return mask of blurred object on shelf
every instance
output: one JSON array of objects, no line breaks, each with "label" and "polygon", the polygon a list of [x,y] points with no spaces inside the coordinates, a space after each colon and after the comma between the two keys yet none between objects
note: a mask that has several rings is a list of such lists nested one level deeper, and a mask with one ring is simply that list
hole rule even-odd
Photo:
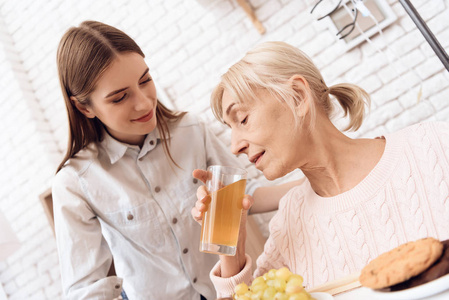
[{"label": "blurred object on shelf", "polygon": [[240,5],[251,20],[253,24],[260,34],[264,34],[266,31],[263,25],[258,19],[253,9],[248,2],[248,0],[237,0],[237,3]]}]

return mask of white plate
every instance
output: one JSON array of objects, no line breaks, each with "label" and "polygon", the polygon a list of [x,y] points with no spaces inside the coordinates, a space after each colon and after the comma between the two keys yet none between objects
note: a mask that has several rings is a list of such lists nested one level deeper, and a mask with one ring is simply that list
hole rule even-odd
[{"label": "white plate", "polygon": [[334,297],[331,295],[327,293],[319,292],[314,292],[312,293],[309,294],[315,299],[318,300],[334,300]]},{"label": "white plate", "polygon": [[[449,299],[449,273],[437,279],[422,285],[401,291],[393,292],[379,290],[375,291],[373,289],[373,294],[375,294],[378,299],[385,300],[389,299],[396,300],[404,300],[427,299]],[[441,295],[443,297],[438,297]],[[443,295],[439,294],[442,293]]]}]

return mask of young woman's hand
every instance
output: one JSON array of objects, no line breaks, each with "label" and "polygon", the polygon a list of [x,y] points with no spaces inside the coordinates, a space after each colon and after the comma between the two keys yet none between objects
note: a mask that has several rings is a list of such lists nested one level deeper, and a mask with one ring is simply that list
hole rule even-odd
[{"label": "young woman's hand", "polygon": [[[194,207],[192,208],[191,213],[192,217],[199,223],[201,224],[202,218],[203,213],[207,211],[209,204],[211,200],[209,193],[205,185],[201,185],[197,190],[197,200]],[[205,184],[208,178],[208,176],[212,175],[205,170],[196,169],[192,172],[192,176],[200,180]],[[243,199],[242,206],[243,210],[246,211],[250,209],[254,202],[254,200],[250,195],[245,195]]]},{"label": "young woman's hand", "polygon": [[[221,267],[221,276],[225,278],[233,276],[239,273],[245,265],[246,261],[245,253],[246,231],[246,222],[248,214],[248,211],[254,203],[254,199],[249,195],[245,195],[242,201],[242,208],[243,208],[239,232],[239,236],[236,254],[235,256],[230,256],[220,255]],[[204,185],[197,188],[197,201],[191,211],[192,216],[198,223],[202,222],[203,213],[207,211],[211,198],[207,189]],[[192,172],[193,177],[198,179],[205,183],[210,175],[207,171],[197,169]]]},{"label": "young woman's hand", "polygon": [[[194,206],[191,211],[191,214],[195,221],[201,224],[202,220],[203,213],[207,211],[208,205],[210,203],[210,199],[209,193],[205,185],[201,185],[197,190],[197,200]],[[192,176],[197,179],[202,181],[205,184],[208,178],[209,173],[206,170],[196,169],[192,172]]]},{"label": "young woman's hand", "polygon": [[202,218],[204,213],[207,211],[209,203],[210,203],[211,199],[207,190],[206,186],[202,185],[197,190],[197,200],[194,207],[192,208],[191,213],[191,214],[195,221],[197,221],[200,225],[202,222]]}]

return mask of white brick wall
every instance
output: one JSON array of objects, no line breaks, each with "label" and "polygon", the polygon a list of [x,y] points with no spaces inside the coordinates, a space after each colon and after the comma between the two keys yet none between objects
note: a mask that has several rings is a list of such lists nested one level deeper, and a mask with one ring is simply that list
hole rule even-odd
[{"label": "white brick wall", "polygon": [[[382,34],[374,36],[371,41],[384,52],[380,52],[366,42],[346,53],[323,23],[315,21],[309,12],[315,0],[249,0],[267,30],[266,35],[260,36],[250,21],[234,0],[144,0],[98,1],[82,0],[73,1],[53,0],[0,0],[0,140],[0,207],[23,244],[19,251],[0,264],[0,281],[10,299],[61,299],[58,260],[54,237],[38,198],[39,194],[49,187],[55,168],[62,156],[66,145],[67,124],[64,104],[60,94],[55,65],[56,48],[60,38],[67,28],[86,19],[99,20],[121,28],[135,38],[147,55],[147,60],[156,82],[178,109],[193,111],[200,114],[211,123],[211,128],[229,145],[230,137],[227,129],[214,120],[209,108],[209,94],[221,74],[255,44],[268,40],[283,40],[303,49],[320,68],[328,84],[346,81],[359,84],[372,94],[372,109],[366,121],[358,132],[347,134],[353,137],[372,137],[399,129],[419,121],[436,120],[449,120],[449,75],[423,37],[397,0],[388,0],[399,19]],[[445,49],[449,52],[449,0],[412,0],[414,4]],[[263,232],[272,213],[258,218]],[[294,172],[274,183],[297,178],[301,172]],[[249,166],[251,176],[260,177],[260,172]],[[422,98],[418,103],[417,94],[422,87]],[[346,120],[338,120],[336,125],[343,126]]]}]

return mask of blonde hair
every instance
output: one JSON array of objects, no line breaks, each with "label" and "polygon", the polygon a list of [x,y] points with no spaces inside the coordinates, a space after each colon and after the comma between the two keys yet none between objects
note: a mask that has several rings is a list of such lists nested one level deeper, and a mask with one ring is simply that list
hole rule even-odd
[{"label": "blonde hair", "polygon": [[[221,77],[221,81],[214,89],[211,96],[211,107],[216,118],[223,123],[222,99],[225,89],[234,100],[240,103],[257,99],[255,92],[259,89],[264,89],[276,99],[288,105],[294,111],[304,104],[299,94],[292,87],[290,80],[294,75],[300,75],[307,81],[313,101],[309,106],[311,117],[314,121],[317,107],[322,109],[330,119],[334,111],[334,106],[329,95],[333,95],[342,107],[345,116],[349,115],[350,121],[344,131],[351,130],[356,131],[362,124],[365,112],[365,105],[369,107],[370,103],[370,98],[367,92],[354,84],[342,83],[327,87],[320,72],[308,56],[299,49],[284,42],[265,42],[250,50],[240,61],[235,64]],[[303,121],[297,119],[298,123]]]}]

